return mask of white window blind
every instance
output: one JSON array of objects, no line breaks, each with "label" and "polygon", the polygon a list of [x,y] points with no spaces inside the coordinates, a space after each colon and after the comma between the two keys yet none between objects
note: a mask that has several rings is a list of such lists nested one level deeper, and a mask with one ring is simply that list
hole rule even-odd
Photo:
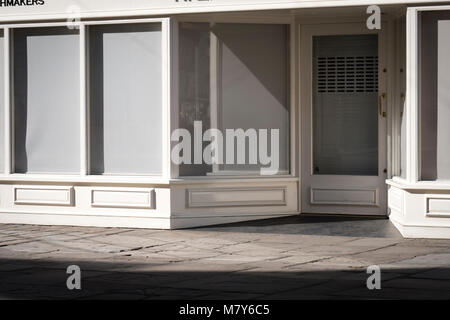
[{"label": "white window blind", "polygon": [[77,30],[72,30],[63,27],[57,28],[14,29],[13,54],[13,70],[14,74],[13,91],[14,117],[14,158],[15,172],[22,173],[78,173],[80,161],[79,124],[80,94],[79,35]]},{"label": "white window blind", "polygon": [[161,24],[157,23],[133,24],[98,26],[89,27],[90,105],[90,158],[91,174],[160,174],[162,170],[162,69]]}]

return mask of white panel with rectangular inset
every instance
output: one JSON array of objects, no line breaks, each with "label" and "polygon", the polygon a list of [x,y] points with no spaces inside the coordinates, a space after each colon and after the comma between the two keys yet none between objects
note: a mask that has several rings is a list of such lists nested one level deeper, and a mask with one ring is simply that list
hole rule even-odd
[{"label": "white panel with rectangular inset", "polygon": [[95,188],[91,190],[91,207],[116,207],[139,208],[155,209],[155,189],[133,188]]},{"label": "white panel with rectangular inset", "polygon": [[286,187],[254,187],[250,188],[228,188],[206,189],[187,189],[187,204],[189,208],[198,207],[218,207],[241,206],[249,206],[286,205]]},{"label": "white panel with rectangular inset", "polygon": [[437,217],[450,217],[450,196],[440,195],[426,195],[425,198],[426,216]]},{"label": "white panel with rectangular inset", "polygon": [[348,189],[326,188],[311,188],[311,204],[328,205],[355,205],[374,206],[378,206],[378,189]]},{"label": "white panel with rectangular inset", "polygon": [[14,186],[14,204],[18,204],[20,205],[24,204],[29,205],[54,205],[69,206],[73,205],[73,187],[69,186]]}]

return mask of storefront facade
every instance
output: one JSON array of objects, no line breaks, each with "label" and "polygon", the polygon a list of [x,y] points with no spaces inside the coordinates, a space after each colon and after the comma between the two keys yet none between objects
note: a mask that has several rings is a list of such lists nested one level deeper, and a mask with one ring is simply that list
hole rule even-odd
[{"label": "storefront facade", "polygon": [[450,6],[416,7],[417,1],[379,1],[381,28],[369,28],[367,20],[375,11],[367,12],[369,1],[267,1],[261,0],[123,1],[97,0],[88,2],[47,0],[43,1],[3,1],[0,7],[0,93],[0,223],[19,223],[173,229],[311,213],[387,216],[405,237],[450,238],[450,132],[446,123],[450,116],[450,99],[445,99],[450,80],[450,67],[444,58],[450,54]]}]

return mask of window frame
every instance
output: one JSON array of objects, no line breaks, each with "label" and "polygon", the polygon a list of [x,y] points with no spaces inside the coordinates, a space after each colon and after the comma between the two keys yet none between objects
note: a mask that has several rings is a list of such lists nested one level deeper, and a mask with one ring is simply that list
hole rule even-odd
[{"label": "window frame", "polygon": [[[300,92],[300,88],[297,84],[298,72],[296,57],[297,50],[296,45],[296,38],[298,34],[296,28],[297,25],[295,19],[291,17],[271,17],[263,16],[243,17],[238,15],[226,16],[191,15],[190,14],[179,16],[173,20],[173,31],[172,46],[174,54],[173,61],[173,80],[172,105],[171,126],[174,128],[179,128],[179,99],[178,84],[179,78],[177,73],[178,69],[178,46],[179,40],[178,35],[179,23],[228,23],[265,24],[279,24],[286,25],[289,32],[289,38],[287,43],[289,46],[289,56],[287,61],[289,72],[289,76],[287,85],[289,92],[287,99],[289,103],[289,129],[288,172],[271,176],[262,176],[258,174],[241,173],[224,175],[188,176],[179,176],[179,165],[171,163],[171,178],[183,180],[193,180],[220,181],[235,179],[244,179],[248,178],[255,179],[297,178],[298,159],[301,157],[298,153],[300,141],[297,131],[297,123],[299,115],[296,110],[298,110],[298,92]],[[174,146],[179,142],[172,142],[170,146]]]},{"label": "window frame", "polygon": [[422,190],[426,189],[435,190],[441,190],[450,189],[450,180],[438,180],[430,181],[421,179],[421,149],[420,132],[421,128],[420,105],[420,29],[421,25],[420,18],[420,13],[430,11],[441,11],[450,10],[450,5],[438,5],[434,6],[429,6],[411,7],[407,8],[406,19],[406,71],[407,75],[406,82],[406,101],[405,108],[407,108],[406,119],[406,177],[395,176],[386,182],[391,185],[406,189],[415,189]]},{"label": "window frame", "polygon": [[[79,29],[80,71],[80,117],[79,121],[80,129],[80,170],[79,174],[14,173],[14,109],[12,96],[13,82],[12,66],[14,54],[12,50],[12,31],[16,29],[29,28],[67,27],[69,22],[58,22],[7,24],[0,25],[0,30],[3,30],[4,52],[4,89],[5,93],[4,100],[4,153],[4,166],[3,171],[0,175],[0,181],[33,181],[56,182],[117,182],[140,183],[144,182],[165,183],[170,179],[170,134],[169,130],[170,92],[170,41],[171,25],[170,18],[163,17],[159,18],[131,19],[119,19],[84,21],[76,21],[70,22],[71,26]],[[162,86],[161,98],[162,96],[161,114],[162,130],[161,134],[162,140],[162,173],[157,175],[122,175],[118,174],[110,175],[89,175],[89,115],[88,82],[89,78],[87,40],[88,27],[96,25],[139,24],[141,23],[159,23],[161,28],[162,76],[161,80]]]}]

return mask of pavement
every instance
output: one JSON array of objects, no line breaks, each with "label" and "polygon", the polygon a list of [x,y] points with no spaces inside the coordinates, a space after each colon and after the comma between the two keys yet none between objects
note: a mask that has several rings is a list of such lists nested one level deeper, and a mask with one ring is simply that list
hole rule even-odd
[{"label": "pavement", "polygon": [[[273,300],[302,299],[450,299],[450,240],[428,239],[404,239],[387,219],[356,217],[298,216],[184,230],[163,230],[0,224],[0,299],[213,299],[268,299]],[[380,267],[380,289],[368,290],[367,285],[367,267],[373,265]],[[79,266],[81,273],[81,289],[68,290],[67,281],[73,275],[66,270],[71,265]]]}]

